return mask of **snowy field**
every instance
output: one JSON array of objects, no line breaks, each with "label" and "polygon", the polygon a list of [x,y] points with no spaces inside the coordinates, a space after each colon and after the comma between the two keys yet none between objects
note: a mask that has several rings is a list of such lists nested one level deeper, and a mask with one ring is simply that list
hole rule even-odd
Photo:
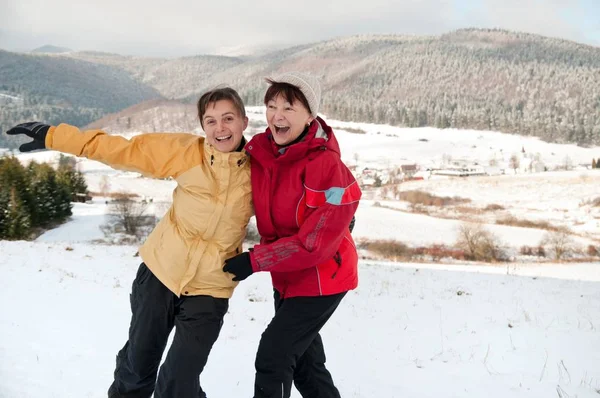
[{"label": "snowy field", "polygon": [[[330,368],[343,397],[541,397],[597,397],[600,390],[600,264],[483,266],[426,264],[415,265],[364,261],[360,265],[360,287],[349,294],[323,332]],[[128,308],[130,287],[140,260],[134,257],[137,247],[93,245],[85,242],[99,237],[93,229],[102,223],[103,203],[76,204],[72,221],[39,237],[35,242],[0,242],[0,358],[0,398],[61,397],[104,397],[112,376],[115,355],[126,339],[130,313]],[[201,379],[210,398],[251,396],[253,381],[253,359],[260,335],[272,315],[271,290],[268,274],[257,274],[240,284],[233,297],[223,330]],[[238,376],[228,376],[232,366]]]},{"label": "snowy field", "polygon": [[[600,397],[600,263],[529,264],[518,261],[500,265],[448,264],[409,264],[363,260],[360,264],[360,287],[349,294],[323,332],[330,369],[344,398],[463,397]],[[74,204],[72,220],[30,242],[0,242],[0,398],[105,397],[113,374],[115,354],[125,342],[129,319],[129,291],[140,260],[134,256],[137,247],[94,244],[105,237],[99,227],[106,222],[107,207],[103,198],[95,198],[92,204]],[[600,195],[600,170],[580,170],[470,178],[436,178],[402,184],[402,190],[423,190],[445,196],[458,196],[471,199],[470,207],[498,204],[506,208],[491,216],[486,226],[514,251],[524,245],[537,246],[547,231],[493,224],[496,216],[510,215],[548,221],[571,228],[578,245],[598,244],[600,237],[600,208],[588,204]],[[400,129],[387,126],[329,121],[336,129],[345,160],[358,162],[360,166],[395,167],[408,162],[435,163],[446,153],[453,157],[484,160],[523,149],[539,154],[546,164],[560,164],[566,156],[590,162],[600,149],[543,143],[534,138],[504,135],[498,133],[423,129]],[[222,332],[201,379],[210,398],[250,397],[252,392],[254,355],[260,335],[272,315],[271,289],[268,275],[258,274],[241,283],[233,297]],[[411,245],[454,244],[461,221],[407,212],[406,202],[384,201],[377,192],[367,194],[359,206],[354,236],[358,239],[394,239]],[[110,192],[127,192],[154,199],[149,211],[161,216],[169,203],[175,182],[141,178],[139,174],[115,171],[99,163],[82,159],[77,166],[84,173],[90,190],[98,193],[107,181]],[[31,160],[57,162],[57,152],[18,155],[25,164]],[[265,119],[260,107],[248,109],[250,118],[256,122]],[[366,134],[346,133],[343,128],[362,129]],[[402,210],[376,206],[376,202]]]},{"label": "snowy field", "polygon": [[[567,156],[571,159],[574,165],[581,163],[591,163],[591,159],[600,157],[600,147],[585,148],[569,145],[543,142],[537,138],[489,131],[446,129],[439,129],[431,127],[417,128],[404,128],[378,124],[349,122],[334,120],[324,116],[326,121],[336,133],[341,149],[343,159],[349,163],[354,163],[357,156],[361,166],[382,167],[413,163],[428,165],[440,162],[445,155],[455,159],[471,160],[487,165],[490,159],[495,159],[499,162],[507,161],[512,154],[519,153],[524,149],[529,154],[539,154],[539,158],[551,168],[562,164]],[[248,118],[255,123],[264,123],[264,107],[247,107]],[[349,131],[363,131],[363,134],[353,133]]]}]

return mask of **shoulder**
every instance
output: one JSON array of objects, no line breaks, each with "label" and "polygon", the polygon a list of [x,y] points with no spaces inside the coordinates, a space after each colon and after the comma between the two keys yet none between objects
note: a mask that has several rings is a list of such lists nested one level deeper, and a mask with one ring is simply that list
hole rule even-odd
[{"label": "shoulder", "polygon": [[342,161],[338,153],[331,150],[324,150],[313,159],[308,162],[306,168],[306,175],[305,179],[308,187],[315,189],[324,189],[331,185],[340,186],[345,186],[350,184],[355,181],[354,177],[350,171]]}]

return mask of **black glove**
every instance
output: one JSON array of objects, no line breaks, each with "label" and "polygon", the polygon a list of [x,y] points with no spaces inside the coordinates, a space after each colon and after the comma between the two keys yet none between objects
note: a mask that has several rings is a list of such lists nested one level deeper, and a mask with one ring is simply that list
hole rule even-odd
[{"label": "black glove", "polygon": [[223,268],[223,272],[228,272],[235,275],[232,281],[241,281],[245,279],[250,276],[254,272],[252,266],[249,253],[247,251],[229,259],[225,261],[225,264]]},{"label": "black glove", "polygon": [[352,232],[353,231],[355,224],[355,217],[354,215],[349,225],[349,229],[352,234]]},{"label": "black glove", "polygon": [[6,132],[9,135],[16,135],[23,134],[33,139],[33,141],[21,145],[18,149],[22,152],[28,152],[42,149],[46,149],[45,143],[45,139],[48,131],[51,126],[37,122],[28,122],[17,125]]}]

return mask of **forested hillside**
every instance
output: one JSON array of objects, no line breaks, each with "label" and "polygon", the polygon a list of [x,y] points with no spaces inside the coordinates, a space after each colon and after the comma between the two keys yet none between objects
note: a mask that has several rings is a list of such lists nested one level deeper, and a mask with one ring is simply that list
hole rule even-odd
[{"label": "forested hillside", "polygon": [[[261,104],[265,88],[264,77],[288,70],[300,70],[320,76],[323,87],[322,113],[340,120],[371,122],[413,127],[427,126],[490,130],[536,136],[552,142],[573,142],[582,145],[600,145],[600,48],[563,40],[501,30],[464,29],[439,36],[366,35],[341,38],[279,50],[260,56],[245,58],[214,56],[202,56],[173,59],[144,58],[87,52],[74,52],[33,57],[0,52],[0,100],[14,108],[21,101],[19,119],[29,119],[44,110],[40,117],[46,121],[63,120],[90,121],[107,113],[121,110],[158,92],[165,98],[183,100],[193,104],[204,90],[226,83],[239,90],[249,106]],[[62,75],[52,74],[60,67],[68,68],[69,84]],[[16,59],[6,71],[2,58]],[[114,84],[107,84],[106,73],[111,77]],[[7,124],[4,115],[0,114],[2,126]]]},{"label": "forested hillside", "polygon": [[[137,82],[131,75],[122,69],[65,57],[42,55],[27,55],[0,51],[0,128],[3,132],[18,122],[37,120],[53,124],[61,122],[66,122],[81,126],[85,125],[107,113],[115,112],[129,106],[149,99],[162,97],[159,92],[151,87]],[[12,146],[7,141],[12,138],[0,133],[0,146]]]}]

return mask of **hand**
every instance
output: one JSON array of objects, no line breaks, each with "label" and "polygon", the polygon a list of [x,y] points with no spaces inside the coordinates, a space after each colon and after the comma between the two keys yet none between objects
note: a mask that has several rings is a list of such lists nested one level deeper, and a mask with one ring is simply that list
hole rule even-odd
[{"label": "hand", "polygon": [[33,141],[21,145],[18,149],[22,152],[28,152],[42,149],[46,149],[45,143],[45,139],[48,131],[51,126],[37,122],[28,122],[17,125],[6,132],[9,135],[16,135],[23,134],[33,139]]},{"label": "hand", "polygon": [[349,225],[349,229],[352,234],[352,232],[353,231],[355,224],[355,217],[354,215]]},{"label": "hand", "polygon": [[228,272],[234,275],[233,281],[241,281],[247,278],[254,272],[252,266],[249,253],[245,252],[235,256],[225,261],[225,264],[223,268],[223,272]]}]

